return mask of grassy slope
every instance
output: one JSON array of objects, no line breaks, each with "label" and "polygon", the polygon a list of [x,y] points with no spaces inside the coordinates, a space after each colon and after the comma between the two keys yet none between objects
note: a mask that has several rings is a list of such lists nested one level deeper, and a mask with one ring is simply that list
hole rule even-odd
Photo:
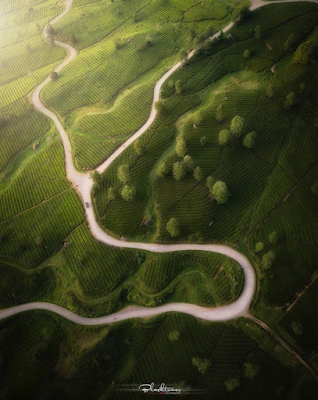
[{"label": "grassy slope", "polygon": [[[274,250],[278,258],[272,271],[262,272],[265,280],[262,285],[263,303],[281,306],[289,300],[295,291],[306,283],[315,269],[316,251],[316,231],[312,221],[317,218],[317,204],[310,189],[317,179],[317,138],[315,122],[316,65],[311,63],[305,66],[291,63],[291,53],[285,52],[282,47],[291,30],[304,38],[310,37],[317,41],[317,5],[288,5],[289,13],[283,13],[283,4],[271,19],[274,8],[270,6],[257,12],[248,20],[247,25],[241,25],[232,31],[238,42],[234,45],[219,43],[211,48],[212,56],[198,56],[172,78],[182,80],[184,87],[184,96],[174,94],[167,86],[162,93],[166,98],[167,116],[161,116],[155,125],[145,136],[146,151],[139,158],[130,147],[105,175],[105,182],[96,194],[97,213],[103,226],[120,236],[147,240],[152,237],[159,241],[170,241],[165,226],[170,217],[177,217],[181,228],[181,235],[177,241],[215,241],[230,242],[246,249],[259,265],[261,256],[254,253],[255,242],[264,241],[265,251]],[[203,121],[195,131],[192,127],[190,112],[189,121],[183,123],[183,132],[187,140],[188,153],[193,157],[194,163],[202,168],[205,179],[210,173],[217,179],[222,179],[228,184],[232,197],[225,206],[210,203],[205,181],[198,183],[190,176],[177,183],[170,174],[163,179],[156,179],[152,171],[160,160],[165,160],[171,168],[173,162],[179,159],[173,152],[174,139],[180,129],[180,122],[175,129],[173,125],[187,110],[187,104],[201,101],[200,108],[203,112]],[[219,131],[230,124],[231,118],[237,114],[245,117],[245,126],[243,135],[252,130],[257,132],[257,145],[252,151],[245,149],[240,140],[232,140],[228,145],[221,147],[216,140]],[[106,191],[109,186],[120,188],[115,171],[121,163],[129,163],[131,171],[131,182],[137,189],[137,199],[128,204],[118,195],[115,201],[107,202]],[[248,30],[265,20],[271,21],[261,41],[248,37]],[[283,110],[284,97],[293,90],[299,97],[299,104],[288,112]],[[221,102],[224,108],[224,119],[220,125],[215,119],[215,109]],[[281,238],[277,245],[271,245],[266,237],[274,230],[278,231]],[[246,48],[253,49],[252,57],[247,61],[241,56]],[[152,226],[141,224],[150,211],[154,222]],[[270,99],[264,93],[271,82],[274,87],[274,94]],[[278,74],[273,77],[268,67],[278,62]],[[202,136],[207,136],[207,146],[201,147],[199,141]],[[306,83],[306,89],[301,93],[299,89],[301,83]],[[234,73],[233,69],[245,69],[248,65],[248,70]],[[273,51],[266,48],[265,43],[271,43]],[[120,221],[131,220],[129,227]],[[211,219],[215,223],[209,227]],[[149,211],[149,204],[154,206]]]}]

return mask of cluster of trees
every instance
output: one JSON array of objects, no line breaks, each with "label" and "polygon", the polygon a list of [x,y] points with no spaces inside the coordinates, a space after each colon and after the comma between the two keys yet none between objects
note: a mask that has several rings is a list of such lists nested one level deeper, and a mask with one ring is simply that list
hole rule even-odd
[{"label": "cluster of trees", "polygon": [[203,32],[197,34],[196,30],[196,26],[195,23],[192,23],[189,28],[189,35],[188,39],[189,47],[198,49],[199,54],[200,53],[206,53],[213,45],[213,44],[218,42],[224,39],[224,35],[222,30],[219,35],[215,37],[211,40],[211,39],[215,32],[214,31],[213,26],[209,25],[205,28]]},{"label": "cluster of trees", "polygon": [[[189,155],[187,155],[187,148],[186,141],[184,135],[179,135],[176,142],[175,150],[178,156],[182,158],[182,161],[177,161],[173,164],[172,169],[172,173],[175,180],[179,181],[185,178],[186,174],[189,173],[193,174],[193,177],[198,181],[203,181],[203,173],[201,167],[194,167],[194,163],[192,157]],[[169,172],[169,167],[167,163],[163,160],[158,166],[156,170],[156,175],[160,178],[165,177]]]},{"label": "cluster of trees", "polygon": [[[270,269],[274,262],[276,258],[276,256],[274,252],[273,251],[269,251],[265,254],[264,254],[261,261],[262,267],[266,270]],[[269,243],[272,245],[276,245],[278,242],[280,238],[278,231],[274,231],[269,234],[268,239]],[[257,242],[255,246],[255,252],[258,253],[264,250],[265,247],[263,242]]]},{"label": "cluster of trees", "polygon": [[[127,164],[123,164],[121,165],[120,165],[117,171],[117,176],[120,182],[124,185],[121,191],[121,195],[124,200],[127,201],[132,201],[135,199],[136,195],[136,188],[133,186],[128,185],[130,178],[129,165]],[[112,191],[107,193],[110,195],[109,201],[110,200],[114,200],[115,198],[115,193],[113,189],[112,190]]]},{"label": "cluster of trees", "polygon": [[250,8],[248,5],[244,5],[239,8],[235,9],[233,15],[233,20],[237,23],[243,22],[244,21],[249,17],[250,13]]},{"label": "cluster of trees", "polygon": [[[136,196],[136,190],[134,186],[127,185],[130,179],[129,168],[128,164],[124,164],[118,167],[117,176],[120,182],[124,185],[120,193],[122,197],[125,201],[133,201]],[[102,184],[103,179],[101,174],[95,170],[90,176],[94,183],[94,193],[98,189],[100,189]],[[106,196],[109,201],[115,201],[117,193],[114,187],[109,187]]]},{"label": "cluster of trees", "polygon": [[[244,120],[241,116],[236,116],[232,119],[230,129],[224,129],[220,131],[218,137],[218,141],[221,146],[225,145],[231,138],[232,137],[240,137],[242,134],[244,126]],[[255,147],[257,133],[253,131],[246,134],[243,140],[243,144],[246,148],[251,149]]]},{"label": "cluster of trees", "polygon": [[[244,366],[244,374],[247,378],[252,379],[254,379],[259,373],[261,368],[260,365],[252,363],[246,363]],[[225,381],[225,384],[226,388],[229,392],[234,390],[240,386],[240,382],[238,378],[232,378]]]},{"label": "cluster of trees", "polygon": [[208,44],[205,42],[208,42],[210,37],[212,37],[214,33],[214,28],[210,25],[209,25],[199,34],[196,33],[195,28],[195,24],[191,24],[193,25],[190,25],[190,32],[189,39],[192,43],[191,42],[192,47],[197,48],[201,47],[203,45]]}]

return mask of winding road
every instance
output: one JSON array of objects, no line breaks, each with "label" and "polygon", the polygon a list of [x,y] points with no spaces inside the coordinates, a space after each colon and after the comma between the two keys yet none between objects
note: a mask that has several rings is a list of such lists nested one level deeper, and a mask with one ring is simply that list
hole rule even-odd
[{"label": "winding road", "polygon": [[[241,295],[236,301],[229,305],[212,308],[203,307],[185,303],[171,303],[156,307],[130,306],[113,314],[97,318],[89,318],[78,315],[55,304],[43,302],[34,302],[0,310],[0,320],[4,319],[22,312],[32,310],[44,310],[52,312],[80,325],[95,325],[108,324],[129,319],[150,317],[169,312],[176,312],[185,313],[204,320],[213,321],[224,321],[243,316],[248,316],[248,311],[255,292],[256,284],[255,271],[247,258],[234,249],[226,245],[206,244],[171,244],[171,245],[129,242],[122,241],[110,236],[100,228],[95,217],[93,207],[85,208],[88,224],[92,235],[101,242],[114,247],[140,249],[156,253],[184,251],[206,251],[226,255],[239,263],[243,270],[245,278],[244,288]],[[84,174],[77,171],[73,164],[71,147],[68,135],[57,116],[43,105],[40,99],[40,91],[51,81],[49,76],[35,89],[32,98],[35,108],[53,121],[61,136],[65,152],[65,165],[68,180],[75,186],[83,201],[92,204],[91,193],[93,182],[90,178],[89,173]],[[159,100],[162,84],[183,64],[179,62],[163,75],[155,85],[153,101],[149,117],[145,124],[123,144],[104,162],[97,168],[97,172],[103,173],[115,159],[131,144],[147,130],[155,120],[157,112],[154,106],[155,102]],[[55,69],[56,73],[60,71],[76,57],[77,53],[74,47],[56,40],[55,45],[64,48],[69,53],[67,59]],[[260,0],[252,0],[251,11],[269,4],[299,1],[306,1],[317,2],[318,0],[295,0],[264,2]],[[70,10],[73,0],[67,0],[65,10],[51,22],[51,26],[61,19]],[[230,23],[222,31],[227,31],[234,25]],[[191,51],[187,58],[191,58],[196,51]],[[218,36],[221,32],[217,32],[211,39]],[[47,33],[45,28],[43,34],[46,38]]]}]

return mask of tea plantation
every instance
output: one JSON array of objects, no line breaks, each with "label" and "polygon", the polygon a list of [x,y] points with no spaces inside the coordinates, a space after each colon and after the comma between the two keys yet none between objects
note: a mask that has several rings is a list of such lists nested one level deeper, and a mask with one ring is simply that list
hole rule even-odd
[{"label": "tea plantation", "polygon": [[[318,392],[317,289],[318,229],[318,4],[306,2],[268,5],[237,19],[237,14],[249,2],[229,0],[73,0],[72,7],[44,39],[42,28],[61,13],[66,3],[53,0],[0,0],[0,309],[37,301],[51,302],[85,317],[99,317],[136,305],[152,307],[176,301],[218,308],[238,300],[244,286],[244,275],[238,263],[220,254],[188,251],[163,254],[106,246],[91,235],[80,196],[66,177],[63,144],[52,121],[34,108],[31,98],[33,90],[64,60],[67,52],[54,44],[54,39],[71,44],[78,52],[76,58],[54,77],[41,93],[42,103],[56,113],[70,137],[74,164],[79,171],[93,170],[140,127],[149,116],[155,82],[181,58],[183,64],[162,87],[157,116],[151,127],[113,162],[93,189],[93,205],[97,220],[104,231],[123,240],[150,243],[223,243],[246,255],[257,272],[257,290],[248,316],[227,322],[206,322],[184,314],[171,313],[96,327],[76,325],[50,312],[30,311],[0,321],[0,399],[31,400],[137,399],[144,395],[137,387],[150,382],[181,388],[185,399],[315,400]],[[235,26],[215,40],[207,39],[234,19]],[[264,330],[251,318],[253,314],[269,328]],[[196,47],[197,53],[186,62],[185,54]],[[123,187],[134,188],[125,198]]]}]

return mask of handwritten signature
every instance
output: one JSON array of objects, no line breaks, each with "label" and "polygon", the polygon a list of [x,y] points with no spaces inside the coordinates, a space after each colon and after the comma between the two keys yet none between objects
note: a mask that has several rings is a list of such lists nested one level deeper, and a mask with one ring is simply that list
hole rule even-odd
[{"label": "handwritten signature", "polygon": [[152,383],[148,384],[142,384],[138,387],[145,393],[152,392],[156,392],[161,393],[170,392],[181,393],[181,389],[178,389],[171,387],[166,386],[165,383],[161,383],[159,387],[155,389],[155,385],[153,381]]}]

